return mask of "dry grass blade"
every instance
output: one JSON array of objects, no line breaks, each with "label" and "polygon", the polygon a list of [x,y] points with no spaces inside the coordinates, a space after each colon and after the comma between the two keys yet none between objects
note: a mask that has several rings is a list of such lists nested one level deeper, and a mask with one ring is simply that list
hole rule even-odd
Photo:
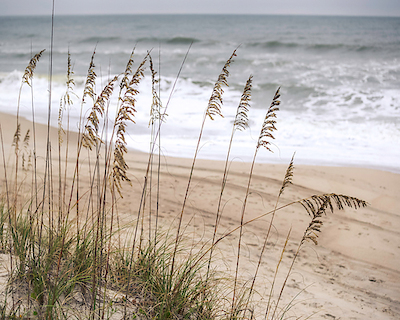
[{"label": "dry grass blade", "polygon": [[32,79],[34,71],[38,62],[42,55],[45,50],[44,48],[43,50],[36,54],[34,56],[30,61],[28,65],[25,70],[24,74],[22,78],[22,82],[27,84],[27,85],[31,86],[30,80]]},{"label": "dry grass blade", "polygon": [[248,126],[248,114],[247,114],[249,110],[251,97],[252,81],[252,74],[247,81],[241,97],[241,98],[237,111],[234,122],[234,128],[238,130],[245,130]]},{"label": "dry grass blade", "polygon": [[266,114],[259,137],[257,147],[257,149],[262,146],[266,148],[268,150],[272,152],[272,151],[268,146],[270,143],[269,139],[274,139],[273,133],[276,129],[275,125],[276,121],[273,119],[276,118],[276,113],[274,113],[280,109],[277,107],[280,103],[279,99],[280,95],[280,87],[279,87],[276,92],[272,102]]},{"label": "dry grass blade", "polygon": [[222,97],[223,91],[222,85],[228,86],[227,79],[229,75],[228,67],[229,67],[233,59],[236,55],[236,48],[231,56],[226,62],[214,86],[213,91],[209,100],[208,105],[206,112],[207,116],[208,116],[213,120],[216,115],[223,117],[221,111],[221,107],[223,102]]}]

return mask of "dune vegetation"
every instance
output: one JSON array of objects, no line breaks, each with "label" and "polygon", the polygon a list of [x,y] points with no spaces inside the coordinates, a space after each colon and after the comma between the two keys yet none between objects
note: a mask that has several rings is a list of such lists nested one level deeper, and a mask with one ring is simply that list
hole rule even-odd
[{"label": "dune vegetation", "polygon": [[[238,105],[224,167],[221,176],[214,223],[211,227],[210,237],[194,243],[188,240],[190,236],[187,207],[192,192],[197,192],[192,183],[205,123],[223,117],[223,99],[224,87],[228,86],[229,68],[236,55],[236,49],[226,62],[218,76],[206,107],[197,145],[180,208],[168,226],[159,222],[161,164],[160,138],[167,113],[169,100],[164,107],[158,94],[158,81],[150,52],[134,68],[133,51],[123,72],[110,79],[101,92],[96,92],[95,52],[90,61],[83,93],[79,99],[81,110],[89,110],[87,117],[81,116],[79,130],[75,134],[64,124],[68,122],[68,110],[79,96],[74,90],[74,76],[69,53],[67,59],[66,90],[60,101],[57,132],[58,137],[53,136],[49,118],[46,141],[36,139],[36,126],[34,116],[30,130],[22,132],[19,113],[19,96],[16,114],[16,125],[11,148],[7,149],[0,126],[3,165],[2,190],[0,202],[0,246],[7,273],[7,281],[2,288],[0,307],[2,319],[22,318],[27,319],[225,319],[285,319],[291,306],[282,302],[287,281],[304,244],[308,242],[316,243],[326,213],[348,207],[357,208],[367,206],[365,201],[342,194],[322,194],[282,203],[281,196],[291,184],[294,171],[294,156],[289,163],[273,206],[268,211],[249,219],[246,210],[252,184],[253,171],[258,152],[264,148],[268,151],[275,134],[280,102],[280,87],[273,93],[255,147],[253,160],[244,189],[241,207],[237,208],[241,223],[222,233],[218,229],[228,196],[224,194],[229,178],[230,151],[237,131],[247,129],[253,77],[248,78]],[[262,306],[254,300],[256,283],[263,257],[268,250],[275,216],[289,206],[303,211],[309,222],[298,242],[297,250],[290,256],[285,256],[286,244],[281,250],[274,277],[269,280],[269,295]],[[151,134],[151,149],[142,171],[142,181],[132,181],[127,160],[126,127],[135,125],[136,97],[140,94],[138,86],[146,72],[152,79],[152,102],[149,123]],[[243,282],[241,278],[240,261],[242,257],[244,227],[263,218],[268,218],[268,228],[260,236],[260,252],[254,263],[256,267],[251,281]],[[232,236],[236,237],[236,267],[230,273],[218,271],[215,261],[220,260],[218,246]],[[22,78],[20,95],[23,87],[32,87],[35,69],[44,53],[44,49],[31,59]],[[126,197],[137,197],[138,206],[130,209],[131,221],[128,225],[121,222],[119,207]],[[289,268],[280,284],[276,279],[283,259],[289,259]],[[108,114],[112,96],[116,96],[116,115]],[[129,184],[140,185],[141,192],[132,193]],[[46,151],[42,157],[37,153],[40,148]],[[290,231],[285,240],[287,245],[290,237]]]}]

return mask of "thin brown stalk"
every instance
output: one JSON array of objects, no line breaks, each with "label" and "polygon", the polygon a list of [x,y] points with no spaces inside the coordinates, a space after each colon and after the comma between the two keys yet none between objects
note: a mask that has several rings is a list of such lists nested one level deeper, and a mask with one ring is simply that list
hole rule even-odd
[{"label": "thin brown stalk", "polygon": [[[128,167],[121,155],[126,152],[126,148],[122,145],[118,145],[118,132],[122,133],[126,130],[122,122],[120,128],[117,132],[117,139],[114,153],[115,157],[114,158],[113,175],[114,183],[120,195],[121,179],[130,182],[130,179],[126,175],[126,170]],[[144,65],[148,57],[151,59],[149,51],[147,55],[137,70],[131,81],[123,100],[123,104],[121,107],[121,112],[125,106],[131,110],[131,114],[133,117],[133,112],[136,112],[135,107],[135,97],[138,92],[136,87],[140,80],[144,75]],[[146,200],[147,188],[148,170],[145,177],[145,181],[141,198],[139,208],[133,240],[133,244],[131,253],[130,268],[131,268],[139,222],[141,223],[140,239],[139,244],[139,248],[141,247],[143,239],[144,224],[144,216]],[[142,210],[143,214],[139,214]],[[131,121],[134,122],[132,117]],[[151,151],[150,156],[151,158]]]},{"label": "thin brown stalk", "polygon": [[[134,54],[135,47],[131,53],[130,57],[128,61],[120,83],[120,88],[118,98],[117,110],[116,112],[115,119],[117,119],[121,107],[120,103],[124,103],[126,94],[131,82],[129,78],[132,73],[132,66],[134,62],[133,58]],[[116,134],[116,122],[114,122],[113,130],[112,131],[109,144],[105,144],[105,157],[104,162],[105,160],[104,169],[105,167],[104,179],[103,184],[105,184],[108,179],[109,181],[109,175],[108,168],[110,167],[112,150],[113,150],[112,146],[114,137]],[[103,188],[105,191],[106,186],[104,185]],[[108,114],[108,108],[106,113]],[[108,119],[108,116],[104,119]],[[109,122],[105,122],[106,125]],[[107,134],[108,129],[105,133]],[[124,95],[121,94],[124,92]]]},{"label": "thin brown stalk", "polygon": [[147,59],[147,55],[137,69],[130,82],[122,101],[122,103],[119,109],[115,120],[114,129],[116,140],[114,144],[114,158],[112,167],[111,178],[112,183],[114,184],[119,195],[122,197],[121,188],[122,181],[131,182],[127,174],[128,165],[125,161],[124,156],[127,152],[125,136],[127,122],[131,122],[134,123],[134,115],[136,112],[136,96],[139,92],[137,86],[144,75],[144,66]]},{"label": "thin brown stalk", "polygon": [[[89,115],[85,126],[85,130],[82,135],[82,146],[91,151],[94,146],[96,149],[96,161],[92,172],[91,179],[89,199],[88,212],[90,211],[90,207],[94,205],[94,201],[92,201],[93,189],[96,177],[99,178],[99,171],[98,173],[100,158],[100,146],[102,141],[99,135],[99,117],[103,117],[105,110],[105,106],[108,102],[114,89],[114,83],[118,80],[118,76],[116,76],[110,80],[96,100]],[[102,205],[103,201],[102,197],[98,195],[97,207],[96,210],[97,214],[96,225],[96,233],[94,245],[94,265],[93,267],[94,271],[92,275],[92,310],[94,310],[96,301],[95,297],[97,292],[96,279],[96,275],[99,271],[97,267],[98,254],[103,255],[103,247],[102,243],[103,239],[103,219],[102,215],[105,211],[102,210]],[[78,228],[79,233],[79,225]]]},{"label": "thin brown stalk", "polygon": [[95,66],[94,64],[95,50],[92,55],[87,74],[81,105],[78,130],[77,151],[74,172],[72,178],[72,182],[70,190],[70,194],[66,211],[66,214],[64,218],[64,222],[68,220],[72,203],[74,191],[76,191],[76,201],[75,203],[77,215],[77,221],[79,218],[79,163],[80,155],[82,147],[82,127],[83,107],[85,103],[85,98],[88,94],[92,99],[94,104],[95,95],[94,88],[96,76],[97,76],[94,70]]},{"label": "thin brown stalk", "polygon": [[[187,272],[190,273],[203,259],[209,252],[212,248],[217,246],[220,242],[241,228],[247,225],[259,220],[264,217],[271,214],[275,211],[279,211],[296,204],[302,205],[309,215],[313,217],[320,207],[323,202],[327,199],[329,199],[328,203],[330,211],[334,210],[333,204],[336,204],[337,210],[342,210],[346,207],[350,207],[356,209],[367,206],[367,202],[364,201],[357,198],[338,194],[331,193],[329,194],[316,195],[291,202],[275,209],[264,213],[254,218],[249,220],[238,226],[234,228],[217,239],[214,244],[204,251],[190,267]],[[310,236],[314,236],[313,235],[314,230],[311,230]],[[181,282],[179,281],[176,287],[180,286]]]},{"label": "thin brown stalk", "polygon": [[32,196],[32,200],[34,197],[35,201],[35,209],[38,205],[38,196],[37,198],[38,193],[37,172],[37,161],[36,134],[36,125],[35,121],[34,102],[33,83],[31,83],[31,102],[32,118],[32,122],[33,142],[33,178],[32,176],[33,180]]},{"label": "thin brown stalk", "polygon": [[223,92],[222,86],[228,86],[227,79],[229,75],[228,68],[236,55],[236,48],[231,56],[226,62],[215,84],[204,115],[197,144],[194,155],[190,173],[181,211],[178,220],[178,226],[176,234],[175,246],[172,259],[171,270],[171,278],[173,274],[176,254],[180,235],[180,230],[182,222],[184,212],[188,196],[192,178],[196,160],[199,149],[202,136],[204,128],[205,122],[208,117],[213,120],[216,115],[223,117],[221,110],[221,107],[223,102],[222,97]]},{"label": "thin brown stalk", "polygon": [[[149,155],[149,159],[147,163],[147,167],[144,179],[144,183],[143,185],[141,199],[139,204],[138,215],[137,214],[135,233],[133,239],[133,244],[131,250],[131,257],[129,265],[130,270],[128,274],[127,287],[129,287],[130,280],[131,276],[132,261],[136,243],[137,228],[141,210],[142,206],[143,199],[147,186],[147,180],[149,175],[151,160],[154,150],[155,143],[152,144],[153,148]],[[192,45],[191,43],[186,53],[179,69],[173,85],[168,99],[161,117],[161,119],[165,118],[168,107],[176,86],[176,85],[186,61]],[[161,125],[164,121],[159,121],[159,125],[156,133],[154,138],[154,142],[158,138],[161,130]],[[127,306],[125,302],[124,311],[124,320],[126,317],[126,308]]]},{"label": "thin brown stalk", "polygon": [[[101,137],[104,133],[105,138],[104,141],[110,141],[110,144],[106,143],[104,145],[104,172],[102,184],[100,189],[98,197],[100,201],[99,204],[99,208],[101,208],[103,218],[102,219],[102,223],[104,223],[105,209],[107,191],[107,187],[109,180],[109,174],[111,159],[111,153],[112,149],[111,146],[115,132],[115,126],[112,134],[110,140],[108,137],[108,130],[109,108],[107,107],[105,111],[104,120]],[[128,88],[130,83],[129,78],[132,73],[132,66],[134,62],[133,58],[135,47],[131,53],[130,57],[127,63],[125,70],[122,74],[122,78],[119,85],[120,89],[119,92],[117,106],[117,114],[120,107],[119,103],[123,100],[122,96],[122,92]],[[115,187],[111,187],[112,197],[112,205],[111,210],[116,213],[117,222],[119,221],[118,212],[115,207],[116,206],[115,195]],[[97,163],[99,159],[99,152],[97,152]],[[109,106],[110,100],[107,100],[107,106]],[[96,164],[98,171],[100,165]],[[100,179],[100,173],[98,173],[98,179]],[[100,181],[98,181],[98,185],[100,185]]]},{"label": "thin brown stalk", "polygon": [[[150,111],[150,118],[151,134],[150,145],[151,163],[149,185],[149,227],[148,231],[149,235],[149,243],[151,242],[152,216],[152,184],[153,162],[154,156],[152,153],[153,147],[153,143],[155,143],[154,137],[156,128],[156,121],[162,121],[162,117],[161,112],[162,104],[156,89],[157,84],[159,82],[156,77],[157,72],[154,70],[153,61],[151,55],[149,55],[149,59],[151,75],[152,79],[152,103]],[[158,212],[156,212],[156,222],[154,238],[156,239],[157,226],[158,216]],[[157,182],[157,208],[158,210],[159,187],[159,180]],[[160,147],[160,140],[159,142],[159,149]],[[157,178],[159,179],[159,174]],[[163,120],[165,121],[165,117]]]},{"label": "thin brown stalk", "polygon": [[[93,101],[94,104],[96,95],[94,90],[95,88],[95,81],[97,76],[94,70],[95,66],[94,63],[95,51],[94,49],[91,59],[88,70],[82,99],[78,130],[78,135],[77,152],[75,166],[70,191],[70,195],[66,212],[65,216],[63,217],[65,225],[67,223],[69,216],[72,202],[73,198],[74,190],[76,191],[76,202],[75,202],[77,217],[76,216],[77,230],[77,240],[79,245],[79,203],[80,199],[79,190],[79,163],[80,155],[83,145],[82,140],[82,121],[83,107],[86,102],[85,99],[88,95]],[[64,252],[65,246],[65,234],[62,238],[61,248],[58,259],[56,277],[58,279],[61,264],[60,263]]]},{"label": "thin brown stalk", "polygon": [[[99,179],[100,176],[99,169],[101,145],[102,141],[99,134],[99,129],[100,117],[104,116],[105,108],[105,104],[109,102],[110,97],[113,92],[115,83],[118,79],[118,76],[116,76],[110,80],[96,100],[87,119],[87,123],[82,136],[82,146],[91,151],[94,146],[96,150],[96,159],[93,171],[89,171],[94,173],[91,176],[90,192],[88,202],[87,217],[91,206],[93,211],[94,204],[93,197],[93,190],[96,177]],[[99,216],[102,212],[101,203],[102,205],[102,197],[98,194],[96,203],[97,205],[96,211]],[[98,219],[101,223],[98,223],[96,228],[102,230],[101,224],[102,224],[103,219]],[[79,221],[77,221],[77,235],[79,239]],[[97,236],[96,234],[95,255],[97,252]],[[100,185],[99,180],[96,186]]]},{"label": "thin brown stalk", "polygon": [[[3,137],[2,128],[0,122],[0,134],[3,159],[4,178],[5,182],[6,192],[7,210],[8,216],[8,222],[11,227],[13,227],[11,216],[11,212],[9,194],[8,182],[6,166]],[[10,232],[8,233],[9,237],[9,246],[10,268],[10,274],[12,275],[14,270],[13,257],[13,246],[11,233]],[[14,294],[12,294],[12,302],[14,306]]]},{"label": "thin brown stalk", "polygon": [[[273,319],[277,311],[280,302],[282,297],[282,295],[288,279],[291,274],[294,264],[297,259],[298,255],[303,244],[308,240],[312,241],[316,245],[318,244],[316,238],[318,237],[317,232],[320,232],[321,225],[323,224],[321,220],[322,215],[328,208],[330,206],[332,207],[330,203],[330,198],[326,197],[321,200],[323,202],[318,202],[319,208],[315,213],[309,225],[305,231],[292,260],[291,264],[287,273],[284,281],[273,312],[271,319]],[[268,311],[267,316],[268,318]]]},{"label": "thin brown stalk", "polygon": [[269,225],[260,254],[258,262],[255,273],[253,277],[252,283],[250,288],[248,300],[247,300],[245,309],[247,309],[247,307],[253,291],[258,273],[262,260],[263,255],[265,251],[271,230],[273,223],[277,207],[281,196],[284,191],[288,185],[292,184],[293,171],[294,167],[293,164],[294,158],[294,154],[286,171],[285,176],[283,180],[282,185],[277,198]]},{"label": "thin brown stalk", "polygon": [[[155,223],[154,242],[154,250],[156,253],[158,225],[159,216],[159,212],[160,190],[160,182],[161,160],[161,134],[158,134],[158,158],[157,179],[157,185],[156,206],[156,219]],[[160,102],[158,106],[158,112],[161,116],[161,106],[162,108],[161,101],[161,87],[162,86],[158,85],[158,99]],[[158,63],[159,71],[158,73],[159,75],[158,83],[161,79],[161,60],[160,47],[159,49],[159,65]],[[162,116],[158,121],[159,130],[161,126]]]},{"label": "thin brown stalk", "polygon": [[[35,69],[42,55],[45,50],[43,50],[31,57],[30,61],[23,74],[21,84],[19,91],[17,107],[16,120],[16,131],[14,135],[14,141],[13,141],[15,149],[15,164],[14,195],[14,206],[16,206],[17,202],[18,175],[19,165],[19,153],[20,131],[19,112],[20,106],[20,102],[22,91],[23,85],[26,84],[30,87],[32,86],[32,81]],[[15,213],[16,207],[14,210],[14,215]]]},{"label": "thin brown stalk", "polygon": [[[44,207],[46,196],[46,190],[47,186],[50,190],[50,184],[52,184],[52,177],[50,174],[50,165],[51,160],[50,155],[50,124],[51,118],[52,88],[53,66],[53,54],[54,32],[54,0],[53,1],[53,7],[52,24],[50,42],[49,68],[48,100],[47,125],[46,153],[45,162],[45,169],[43,181],[43,192],[41,213],[41,223],[39,233],[39,240],[38,238],[39,246],[39,255],[41,255],[42,230],[43,226],[44,216]],[[49,195],[50,198],[50,192]]]},{"label": "thin brown stalk", "polygon": [[[78,135],[77,153],[76,160],[76,164],[71,189],[71,194],[70,198],[67,213],[67,217],[69,214],[69,209],[71,204],[72,198],[72,194],[74,190],[74,186],[76,183],[76,204],[75,202],[77,217],[77,224],[79,219],[79,168],[79,161],[81,149],[83,145],[82,132],[83,134],[82,125],[83,118],[82,120],[83,107],[86,102],[85,97],[89,96],[92,100],[94,104],[96,98],[95,89],[95,83],[97,75],[94,69],[95,67],[94,60],[96,49],[92,53],[91,59],[88,70],[85,84],[82,98],[80,116],[79,120]],[[79,230],[79,226],[77,225],[77,230]]]},{"label": "thin brown stalk", "polygon": [[[126,124],[128,121],[134,123],[134,115],[136,111],[136,96],[138,93],[137,85],[144,76],[144,70],[148,55],[146,55],[133,76],[122,100],[122,103],[116,116],[114,128],[112,135],[113,137],[115,133],[116,139],[114,149],[114,158],[110,174],[109,181],[111,181],[112,188],[115,188],[121,198],[122,197],[121,188],[122,181],[130,182],[127,172],[128,166],[125,161],[124,155],[127,151],[125,137]],[[143,191],[137,219],[130,259],[130,269],[132,266],[133,258],[136,238],[139,221],[142,202],[145,192]],[[129,288],[130,275],[128,278],[128,286]],[[124,307],[124,314],[126,311],[126,304]]]},{"label": "thin brown stalk", "polygon": [[[245,130],[248,126],[248,112],[250,107],[252,80],[251,74],[247,81],[242,94],[240,102],[238,106],[233,126],[227,153],[221,186],[221,188],[218,202],[215,222],[213,235],[212,240],[212,248],[215,240],[220,219],[221,219],[221,210],[222,198],[225,188],[228,176],[228,165],[234,134],[238,130]],[[213,251],[211,248],[207,267],[206,284],[209,276],[212,257]]]},{"label": "thin brown stalk", "polygon": [[278,99],[280,96],[279,92],[280,88],[279,87],[275,94],[271,104],[268,110],[264,119],[253,158],[250,171],[249,176],[246,192],[242,207],[241,217],[239,238],[238,243],[238,248],[236,268],[235,274],[233,295],[232,302],[232,311],[234,310],[235,304],[236,293],[238,276],[240,255],[241,247],[241,243],[243,232],[244,218],[252,177],[256,158],[258,151],[260,147],[265,147],[269,151],[273,152],[269,147],[270,139],[274,139],[273,133],[276,129],[275,125],[276,121],[274,120],[276,116],[275,112],[279,110],[277,106],[281,103]]},{"label": "thin brown stalk", "polygon": [[[66,91],[60,100],[58,120],[58,144],[59,176],[59,208],[58,227],[61,228],[61,223],[63,220],[62,216],[64,211],[63,207],[65,203],[65,194],[66,184],[68,148],[69,117],[68,118],[68,122],[67,131],[64,130],[63,124],[64,112],[66,108],[70,108],[72,106],[73,102],[70,95],[75,95],[73,91],[73,87],[75,83],[72,77],[74,73],[72,69],[71,58],[70,53],[68,49],[67,64]],[[64,137],[67,133],[67,139],[65,156],[64,181],[64,187],[62,180],[63,180],[62,176],[61,149],[64,141]]]},{"label": "thin brown stalk", "polygon": [[[343,210],[345,206],[355,208],[365,207],[367,204],[366,202],[357,198],[351,197],[345,195],[329,194],[324,194],[326,195],[313,196],[309,198],[298,201],[310,216],[312,218],[302,237],[285,278],[273,312],[271,319],[273,319],[277,311],[283,292],[296,260],[304,243],[307,241],[311,241],[316,245],[318,244],[317,239],[323,223],[321,219],[323,215],[326,215],[326,211],[330,210],[332,213],[334,209],[335,204],[338,210]],[[267,317],[269,312],[267,309]]]},{"label": "thin brown stalk", "polygon": [[283,259],[283,257],[287,247],[290,235],[292,229],[290,227],[290,229],[286,238],[286,240],[281,252],[281,254],[278,263],[277,263],[274,275],[273,280],[271,284],[270,292],[269,294],[267,306],[265,315],[265,319],[269,318],[268,317],[269,312],[274,289],[277,275],[279,271],[280,266]]},{"label": "thin brown stalk", "polygon": [[[107,301],[106,300],[106,293],[108,282],[108,275],[110,267],[111,246],[112,242],[111,240],[113,231],[114,215],[116,210],[114,210],[115,196],[115,190],[111,190],[112,203],[111,208],[111,217],[110,224],[109,239],[106,257],[106,262],[104,279],[105,280],[103,289],[104,291],[103,301]],[[105,313],[106,303],[103,302],[103,306],[102,310],[101,319],[104,319],[105,315]]]},{"label": "thin brown stalk", "polygon": [[0,122],[0,133],[2,150],[3,162],[4,176],[6,191],[7,209],[9,212],[10,210],[10,205],[9,192],[7,175],[6,164],[4,146],[2,129],[1,124]]}]

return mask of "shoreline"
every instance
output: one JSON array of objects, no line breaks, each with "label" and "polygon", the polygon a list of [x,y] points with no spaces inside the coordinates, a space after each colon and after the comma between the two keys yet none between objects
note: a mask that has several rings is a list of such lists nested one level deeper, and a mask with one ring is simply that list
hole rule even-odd
[{"label": "shoreline", "polygon": [[[333,162],[323,160],[316,162],[310,159],[304,159],[296,160],[295,156],[295,166],[317,167],[332,168],[352,168],[381,171],[396,174],[400,174],[400,167],[386,166],[381,166],[377,164],[344,163],[332,161]],[[268,161],[264,161],[256,161],[256,163],[264,164],[288,166],[289,160],[286,164],[283,160],[279,161],[275,160]],[[200,154],[198,155],[198,159],[206,160],[211,161],[224,162],[226,159],[212,159],[204,157]],[[128,151],[133,152],[147,154],[148,152],[143,151],[139,149],[128,146]],[[0,111],[0,118],[8,116],[16,118],[16,114]],[[237,155],[234,160],[230,158],[230,162],[250,163],[249,161],[243,160]],[[173,158],[192,159],[192,156],[180,156],[172,154],[166,157]],[[24,116],[20,114],[20,119],[24,119],[24,121],[31,122],[31,120]],[[36,123],[37,126],[43,126],[47,127],[47,125],[42,123]],[[77,131],[69,131],[70,133],[77,134]],[[52,126],[53,130],[57,130],[57,127]],[[298,152],[295,149],[294,152]]]}]

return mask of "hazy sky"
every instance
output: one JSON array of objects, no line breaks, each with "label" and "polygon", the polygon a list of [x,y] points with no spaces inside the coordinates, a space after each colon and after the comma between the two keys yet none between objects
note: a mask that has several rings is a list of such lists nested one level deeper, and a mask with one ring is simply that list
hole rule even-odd
[{"label": "hazy sky", "polygon": [[[142,14],[154,13],[158,14],[185,13],[245,14],[294,14],[317,15],[346,15],[387,16],[400,16],[400,0],[56,0],[55,10],[57,15],[70,14]],[[0,15],[47,15],[51,13],[52,0],[0,0]]]}]

